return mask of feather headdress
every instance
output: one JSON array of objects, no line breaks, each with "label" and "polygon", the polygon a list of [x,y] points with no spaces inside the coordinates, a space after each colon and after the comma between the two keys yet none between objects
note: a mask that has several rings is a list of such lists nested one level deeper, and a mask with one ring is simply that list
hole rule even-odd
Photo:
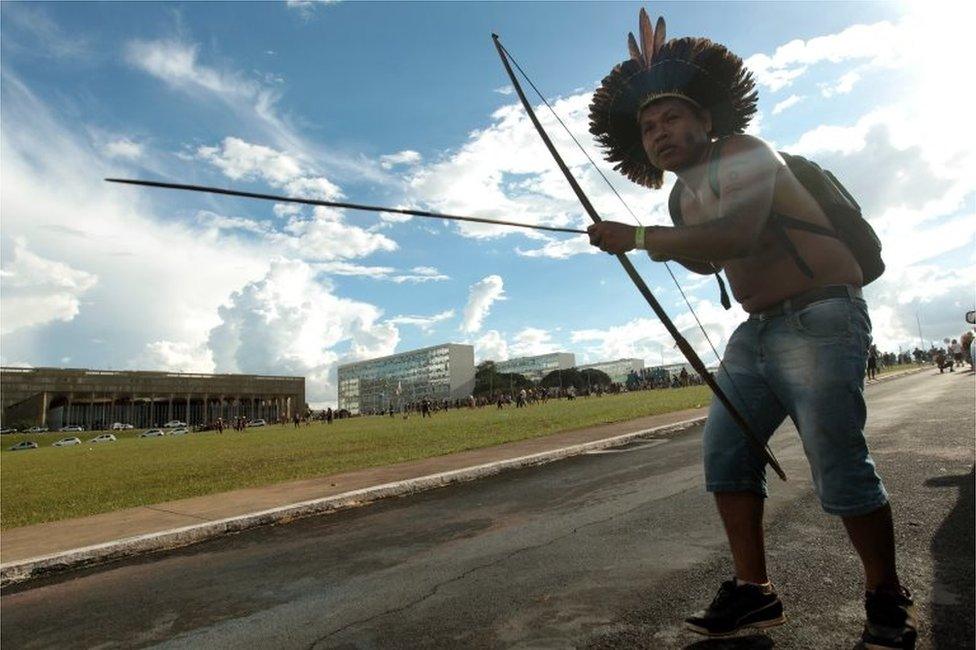
[{"label": "feather headdress", "polygon": [[653,101],[666,97],[678,97],[710,111],[713,125],[712,136],[717,137],[743,132],[756,111],[758,96],[752,74],[745,68],[742,59],[723,46],[704,38],[687,37],[666,41],[664,19],[659,17],[654,28],[646,12],[642,7],[639,18],[640,45],[632,32],[628,36],[629,59],[615,66],[594,94],[590,109],[590,131],[604,149],[606,160],[615,163],[615,168],[636,183],[652,188],[661,188],[663,172],[650,163],[643,149],[638,122],[639,112]]}]

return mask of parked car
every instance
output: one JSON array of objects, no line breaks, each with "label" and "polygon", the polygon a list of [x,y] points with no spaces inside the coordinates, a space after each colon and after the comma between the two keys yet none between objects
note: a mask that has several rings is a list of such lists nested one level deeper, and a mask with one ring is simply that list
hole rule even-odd
[{"label": "parked car", "polygon": [[14,433],[18,432],[18,429],[14,427],[3,427],[5,428],[0,428],[0,434],[5,434]]},{"label": "parked car", "polygon": [[35,426],[30,428],[26,431],[29,433],[39,433],[48,432],[50,428],[46,427],[39,426]]},{"label": "parked car", "polygon": [[64,447],[77,445],[81,445],[81,440],[77,437],[67,437],[59,440],[51,446],[58,447]]},{"label": "parked car", "polygon": [[184,426],[182,427],[175,428],[170,431],[170,435],[184,435],[189,433],[189,429]]},{"label": "parked car", "polygon": [[86,429],[79,425],[69,425],[60,428],[59,432],[82,432]]},{"label": "parked car", "polygon": [[138,435],[139,438],[162,437],[167,434],[161,429],[157,428],[153,428],[146,431]]},{"label": "parked car", "polygon": [[102,434],[88,441],[94,443],[110,442],[114,442],[118,439],[112,434]]},{"label": "parked car", "polygon": [[112,424],[111,430],[130,430],[134,428],[132,424],[116,422]]},{"label": "parked car", "polygon": [[256,419],[247,423],[246,427],[262,427],[268,425],[264,419]]},{"label": "parked car", "polygon": [[35,442],[31,441],[23,441],[13,445],[8,448],[10,451],[14,451],[32,449],[37,449],[39,445]]},{"label": "parked car", "polygon": [[186,428],[187,424],[178,420],[173,420],[164,424],[162,428]]}]

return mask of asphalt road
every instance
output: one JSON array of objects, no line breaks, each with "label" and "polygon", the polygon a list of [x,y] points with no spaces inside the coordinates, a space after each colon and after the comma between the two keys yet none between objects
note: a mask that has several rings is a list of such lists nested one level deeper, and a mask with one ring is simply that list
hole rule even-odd
[{"label": "asphalt road", "polygon": [[[767,538],[772,576],[784,600],[789,623],[764,635],[708,642],[680,628],[681,617],[704,606],[731,572],[724,539],[711,499],[702,489],[699,428],[665,440],[654,440],[376,504],[355,510],[249,531],[180,550],[71,573],[3,590],[0,635],[5,648],[70,647],[275,648],[567,647],[726,648],[853,648],[862,624],[860,568],[839,521],[822,513],[812,493],[807,466],[795,431],[786,425],[774,437],[773,448],[790,476],[788,484],[771,477],[772,496],[767,505]],[[870,387],[868,439],[893,501],[903,581],[915,592],[921,615],[920,648],[974,648],[974,383],[972,374],[926,372]]]}]

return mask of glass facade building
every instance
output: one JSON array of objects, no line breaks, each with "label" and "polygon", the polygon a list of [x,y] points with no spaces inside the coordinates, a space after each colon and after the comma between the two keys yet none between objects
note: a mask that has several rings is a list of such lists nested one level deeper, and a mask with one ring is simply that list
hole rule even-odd
[{"label": "glass facade building", "polygon": [[578,366],[578,370],[591,369],[603,372],[609,376],[611,381],[615,383],[626,383],[627,379],[631,372],[635,372],[639,373],[644,367],[644,360],[635,358],[626,358],[616,360],[600,362]]},{"label": "glass facade building", "polygon": [[338,408],[347,410],[352,414],[371,414],[386,411],[392,406],[399,411],[401,406],[427,398],[436,401],[466,398],[473,392],[475,375],[473,346],[450,343],[343,365],[338,368]]},{"label": "glass facade building", "polygon": [[500,373],[517,373],[535,382],[540,381],[547,374],[558,369],[569,369],[575,366],[575,357],[574,353],[557,352],[548,354],[526,357],[522,357],[495,363],[495,370]]}]

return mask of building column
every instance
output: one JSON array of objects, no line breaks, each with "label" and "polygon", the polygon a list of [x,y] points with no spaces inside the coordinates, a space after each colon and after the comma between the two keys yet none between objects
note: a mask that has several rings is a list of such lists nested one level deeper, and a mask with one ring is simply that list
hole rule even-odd
[{"label": "building column", "polygon": [[171,421],[173,418],[173,396],[171,393],[168,400],[167,417],[167,421]]},{"label": "building column", "polygon": [[190,410],[191,404],[191,399],[189,393],[186,396],[186,422],[188,426],[191,424],[191,414]]},{"label": "building column", "polygon": [[89,407],[87,410],[87,424],[88,422],[87,431],[92,429],[94,410],[95,392],[91,392],[90,397]]}]

